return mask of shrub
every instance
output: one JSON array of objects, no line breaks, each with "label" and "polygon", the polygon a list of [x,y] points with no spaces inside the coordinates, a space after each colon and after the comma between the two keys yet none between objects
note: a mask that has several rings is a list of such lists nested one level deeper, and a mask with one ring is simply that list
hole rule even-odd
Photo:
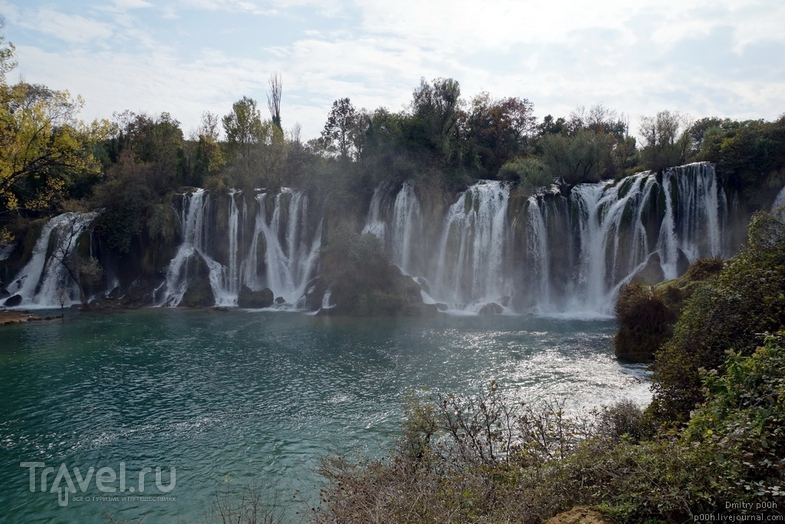
[{"label": "shrub", "polygon": [[654,398],[650,410],[659,422],[674,421],[686,422],[690,412],[704,397],[698,369],[703,368],[710,370],[721,368],[725,360],[727,351],[733,350],[744,355],[750,355],[762,341],[760,333],[775,332],[785,327],[785,225],[769,213],[758,213],[752,218],[748,232],[748,244],[740,253],[728,262],[718,277],[698,288],[688,302],[682,315],[675,327],[673,336],[657,354],[653,377]]},{"label": "shrub", "polygon": [[623,359],[638,362],[650,362],[653,358],[654,354],[671,335],[672,327],[676,319],[675,315],[668,307],[663,299],[651,287],[633,283],[622,287],[615,308],[616,316],[620,326],[619,331],[614,338],[614,344],[616,356]]}]

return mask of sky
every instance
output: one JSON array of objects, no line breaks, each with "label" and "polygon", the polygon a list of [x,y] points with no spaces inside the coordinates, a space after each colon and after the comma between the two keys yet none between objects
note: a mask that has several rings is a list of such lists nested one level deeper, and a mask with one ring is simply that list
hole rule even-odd
[{"label": "sky", "polygon": [[23,80],[84,97],[83,119],[106,118],[125,110],[155,114],[166,111],[179,120],[186,135],[195,131],[205,110],[224,116],[243,95],[256,99],[265,116],[269,77],[278,72],[283,80],[282,123],[287,131],[299,123],[303,139],[318,137],[334,99],[349,97],[357,108],[404,110],[421,79],[455,78],[466,101],[484,91],[496,98],[511,96],[530,99],[537,116],[568,116],[574,109],[599,103],[626,115],[634,133],[641,118],[665,110],[684,112],[694,119],[709,116],[774,120],[785,112],[785,0],[385,0],[117,0],[100,2],[95,0],[0,0],[0,12],[5,18],[4,37],[16,46],[18,68],[8,76],[10,81]]}]

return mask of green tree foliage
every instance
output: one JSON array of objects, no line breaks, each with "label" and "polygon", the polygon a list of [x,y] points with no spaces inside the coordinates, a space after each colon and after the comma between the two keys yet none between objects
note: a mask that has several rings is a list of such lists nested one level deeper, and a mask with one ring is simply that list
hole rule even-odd
[{"label": "green tree foliage", "polygon": [[720,369],[730,349],[748,356],[762,343],[761,333],[778,331],[785,327],[785,225],[769,213],[758,213],[752,217],[749,229],[747,246],[727,264],[718,277],[695,291],[675,327],[674,334],[657,355],[653,379],[654,399],[650,410],[658,421],[686,421],[691,410],[705,399],[697,369]]},{"label": "green tree foliage", "polygon": [[685,432],[685,438],[690,442],[699,442],[713,447],[718,456],[743,456],[744,477],[743,488],[753,493],[758,501],[785,495],[781,470],[782,458],[785,454],[785,349],[782,344],[784,333],[777,336],[770,335],[765,338],[764,344],[747,357],[731,351],[724,365],[725,371],[721,375],[716,369],[702,374],[707,401],[692,417]]},{"label": "green tree foliage", "polygon": [[542,162],[535,157],[530,156],[523,158],[519,158],[503,165],[499,172],[499,178],[505,181],[516,183],[519,190],[528,196],[550,186],[555,181],[551,173]]},{"label": "green tree foliage", "polygon": [[109,144],[113,160],[119,161],[121,152],[128,150],[134,163],[146,165],[149,171],[146,177],[149,186],[155,194],[164,195],[173,187],[182,181],[185,175],[186,165],[184,151],[184,138],[179,122],[168,113],[164,112],[157,116],[153,116],[126,111],[120,114],[115,115],[117,132]]},{"label": "green tree foliage", "polygon": [[[449,162],[454,152],[453,146],[461,119],[463,119],[461,93],[459,83],[453,79],[438,78],[429,83],[423,78],[418,88],[414,90],[410,111],[414,118],[412,131],[419,129],[422,134],[419,138],[423,141],[423,145],[435,151]],[[416,133],[412,133],[412,138],[418,138]]]},{"label": "green tree foliage", "polygon": [[676,316],[668,307],[662,297],[651,288],[637,283],[632,283],[621,288],[615,308],[616,317],[619,323],[619,331],[614,338],[614,343],[616,355],[621,358],[637,362],[646,362],[653,359],[654,354],[671,335]]},{"label": "green tree foliage", "polygon": [[103,210],[95,222],[97,229],[113,248],[123,253],[128,252],[134,237],[142,233],[156,206],[166,201],[172,190],[189,178],[184,138],[178,123],[167,112],[155,117],[143,114],[125,112],[116,116],[117,120],[115,136],[106,144],[111,162],[107,169],[104,181],[94,189],[94,205]]},{"label": "green tree foliage", "polygon": [[532,152],[541,156],[543,162],[551,175],[560,182],[563,188],[568,188],[580,183],[591,182],[619,177],[634,169],[634,165],[637,159],[635,139],[629,136],[627,123],[613,111],[600,104],[596,104],[588,110],[582,107],[573,112],[568,120],[561,118],[555,119],[549,114],[537,128],[538,134]]},{"label": "green tree foliage", "polygon": [[472,100],[471,108],[466,121],[466,138],[471,141],[479,162],[484,177],[495,177],[504,164],[525,153],[528,145],[528,139],[534,128],[533,104],[525,99],[510,97],[493,101],[488,93],[482,93]]},{"label": "green tree foliage", "polygon": [[187,167],[184,184],[194,186],[203,186],[208,179],[218,177],[225,162],[225,156],[219,140],[219,119],[217,115],[206,111],[202,116],[202,121],[192,141],[186,145],[187,151],[186,155]]},{"label": "green tree foliage", "polygon": [[68,186],[85,178],[97,178],[100,172],[100,166],[91,153],[90,146],[103,137],[107,130],[106,123],[95,122],[90,127],[76,118],[83,105],[82,99],[72,99],[68,92],[53,91],[44,86],[22,83],[12,86],[0,85],[0,208],[4,211],[40,211],[51,212],[68,194]]},{"label": "green tree foliage", "polygon": [[736,122],[728,120],[713,119],[708,121],[698,121],[702,125],[695,130],[695,135],[701,131],[701,127],[705,127],[701,137],[698,159],[716,162],[718,174],[732,187],[748,194],[773,182],[781,187],[785,172],[785,116],[776,121],[770,122],[755,120]]},{"label": "green tree foliage", "polygon": [[671,112],[666,110],[658,113],[655,117],[641,117],[640,132],[644,140],[644,146],[641,151],[641,158],[644,168],[652,170],[658,170],[679,165],[685,163],[689,155],[692,143],[690,132],[690,123],[686,116],[676,112]]},{"label": "green tree foliage", "polygon": [[231,112],[222,118],[222,122],[226,135],[228,156],[231,178],[228,184],[238,187],[250,188],[259,185],[274,187],[280,186],[283,167],[288,153],[288,147],[281,129],[270,120],[263,120],[255,100],[244,96],[242,99],[234,103]]},{"label": "green tree foliage", "polygon": [[258,170],[257,162],[256,147],[259,143],[263,126],[260,112],[254,99],[244,97],[233,104],[231,112],[223,117],[222,122],[226,137],[228,151],[233,162],[240,165],[245,174],[249,175]]},{"label": "green tree foliage", "polygon": [[343,98],[334,101],[333,105],[321,134],[322,145],[327,152],[338,155],[341,160],[357,159],[360,155],[363,132],[362,128],[363,120],[361,113],[354,107],[349,98]]},{"label": "green tree foliage", "polygon": [[603,149],[607,145],[606,136],[584,129],[580,129],[571,135],[555,134],[547,134],[540,139],[541,146],[544,152],[543,161],[553,177],[570,186],[584,182],[598,182],[601,178],[600,161]]}]

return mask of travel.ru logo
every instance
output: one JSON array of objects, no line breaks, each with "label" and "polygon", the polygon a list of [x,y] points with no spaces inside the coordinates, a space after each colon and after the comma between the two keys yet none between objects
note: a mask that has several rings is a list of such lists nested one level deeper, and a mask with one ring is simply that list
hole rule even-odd
[{"label": "travel.ru logo", "polygon": [[[119,462],[119,475],[113,467],[102,467],[97,470],[93,467],[89,467],[85,473],[77,467],[73,467],[70,471],[66,463],[61,463],[57,470],[53,467],[47,467],[44,462],[21,462],[20,467],[29,469],[29,490],[34,493],[39,486],[41,492],[57,493],[58,506],[66,507],[69,502],[69,494],[78,494],[77,487],[83,494],[87,491],[93,481],[97,490],[103,494],[110,493],[118,493],[142,494],[148,486],[152,489],[150,485],[152,478],[147,478],[154,470],[149,467],[142,467],[136,476],[127,474],[125,462]],[[155,489],[160,493],[168,493],[176,488],[176,467],[168,467],[168,484],[164,483],[165,479],[164,470],[160,467],[155,467]],[[74,497],[74,500],[86,501],[91,497]],[[97,500],[102,500],[106,497],[93,497]]]}]

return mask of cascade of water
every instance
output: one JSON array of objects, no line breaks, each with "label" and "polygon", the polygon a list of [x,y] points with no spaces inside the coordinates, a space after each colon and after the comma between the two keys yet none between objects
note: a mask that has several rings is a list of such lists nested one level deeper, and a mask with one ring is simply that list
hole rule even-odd
[{"label": "cascade of water", "polygon": [[[303,295],[317,263],[319,249],[321,245],[321,224],[309,244],[306,226],[308,222],[308,198],[304,192],[284,187],[280,193],[271,199],[269,194],[258,195],[259,208],[250,256],[245,268],[256,267],[256,249],[259,235],[263,236],[265,244],[266,285],[278,296],[283,297],[288,304],[297,304]],[[269,224],[266,220],[268,202],[272,199],[273,211]],[[252,283],[258,286],[258,279],[254,278],[245,285]],[[246,277],[252,276],[246,270]]]},{"label": "cascade of water", "polygon": [[[21,306],[29,308],[54,308],[72,304],[78,301],[79,293],[78,288],[59,258],[72,256],[79,237],[95,218],[96,213],[75,213],[69,212],[57,216],[49,220],[44,227],[33,249],[31,258],[6,289],[12,294],[19,294],[22,298]],[[58,256],[46,256],[51,245],[51,252]]]},{"label": "cascade of water", "polygon": [[[224,290],[224,267],[206,253],[205,248],[209,240],[206,228],[205,217],[209,203],[205,190],[200,188],[189,194],[184,194],[180,219],[183,239],[174,258],[170,262],[166,274],[166,279],[162,299],[156,301],[156,305],[174,307],[180,304],[188,288],[188,263],[197,256],[201,258],[208,267],[209,275],[209,280],[217,305],[233,305],[231,299]],[[236,304],[236,294],[233,302]]]},{"label": "cascade of water", "polygon": [[410,274],[413,269],[413,242],[419,238],[418,234],[422,229],[420,205],[411,182],[406,181],[397,195],[393,207],[392,230],[392,248],[393,256],[392,261],[406,274]]},{"label": "cascade of water", "polygon": [[365,224],[361,234],[371,233],[375,235],[383,242],[385,242],[387,225],[386,218],[383,213],[382,207],[382,203],[386,195],[386,188],[384,184],[377,187],[374,191]]},{"label": "cascade of water", "polygon": [[444,223],[438,251],[435,285],[432,295],[435,299],[461,309],[491,301],[498,301],[511,294],[511,282],[505,270],[504,260],[507,236],[507,211],[509,199],[509,188],[498,181],[481,181],[464,192],[455,204],[449,207]]},{"label": "cascade of water", "polygon": [[221,268],[221,277],[219,281],[220,285],[215,291],[216,305],[223,306],[236,306],[239,289],[239,270],[238,257],[240,229],[241,219],[245,214],[245,202],[243,198],[243,212],[241,213],[237,205],[235,196],[239,192],[232,189],[229,194],[228,237],[229,250],[228,253],[229,257],[228,266]]},{"label": "cascade of water", "polygon": [[[700,256],[729,256],[727,236],[729,205],[711,164],[700,163],[670,169],[660,173],[640,173],[615,184],[582,184],[574,187],[568,197],[550,194],[530,197],[522,214],[513,218],[515,227],[525,232],[523,246],[511,246],[507,217],[509,191],[499,182],[483,181],[469,188],[447,211],[438,240],[425,238],[422,232],[420,207],[410,182],[403,183],[390,213],[389,187],[381,186],[374,192],[364,232],[372,232],[387,242],[392,258],[405,272],[422,277],[418,281],[431,284],[427,290],[434,300],[447,303],[453,307],[475,309],[474,305],[523,292],[528,296],[515,302],[543,313],[606,314],[610,312],[619,288],[640,273],[647,272],[647,279],[675,278]],[[412,257],[432,263],[432,267],[412,267]],[[520,256],[521,264],[513,264],[506,259],[513,252]],[[512,284],[515,271],[522,275],[522,286]],[[785,205],[785,188],[781,200]]]},{"label": "cascade of water", "polygon": [[781,219],[785,219],[785,209],[783,209],[785,206],[785,186],[779,192],[775,199],[771,209],[771,213],[776,215],[780,217]]},{"label": "cascade of water", "polygon": [[548,208],[544,206],[540,207],[538,200],[531,196],[528,200],[527,217],[528,231],[526,248],[531,261],[531,267],[534,273],[533,280],[536,284],[538,307],[546,309],[551,308],[550,291],[550,255],[546,225]]},{"label": "cascade of water", "polygon": [[[665,171],[661,176],[651,173],[637,174],[616,185],[588,184],[576,186],[569,197],[569,203],[578,209],[572,229],[579,231],[578,243],[580,255],[577,261],[577,277],[570,287],[572,294],[563,298],[557,307],[558,311],[610,312],[619,288],[650,264],[654,264],[652,271],[660,270],[662,279],[676,278],[692,262],[704,256],[723,256],[728,254],[723,234],[727,227],[728,205],[724,192],[719,188],[713,168],[707,164],[694,164]],[[563,278],[574,278],[563,274]]]}]

